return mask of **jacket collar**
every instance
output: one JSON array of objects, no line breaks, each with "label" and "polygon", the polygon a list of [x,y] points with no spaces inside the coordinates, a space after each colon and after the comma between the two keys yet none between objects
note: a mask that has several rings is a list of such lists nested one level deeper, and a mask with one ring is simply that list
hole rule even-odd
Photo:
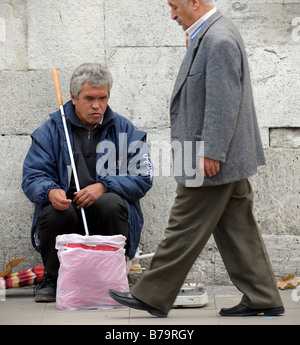
[{"label": "jacket collar", "polygon": [[[50,118],[55,122],[60,133],[60,137],[61,139],[60,144],[62,148],[64,153],[63,157],[66,165],[68,166],[71,164],[66,140],[65,138],[65,134],[60,110],[52,114],[50,114]],[[75,112],[75,107],[70,100],[64,106],[64,110],[67,121],[66,121],[68,129],[70,139],[71,147],[74,147],[72,131],[71,124],[72,123],[77,126],[84,127],[81,123],[77,116]],[[106,111],[104,115],[104,119],[102,125],[105,125],[107,130],[115,119],[114,113],[113,113],[112,109],[108,106]]]},{"label": "jacket collar", "polygon": [[171,103],[181,88],[188,75],[195,56],[197,52],[198,48],[203,37],[206,33],[209,28],[218,20],[223,16],[219,10],[217,10],[205,23],[202,28],[192,41],[190,46],[188,50],[187,51],[180,69],[178,75],[174,88],[173,93],[171,99]]},{"label": "jacket collar", "polygon": [[[78,118],[75,111],[75,107],[72,102],[72,101],[67,102],[64,107],[66,118],[68,120],[74,125],[78,127],[84,127]],[[110,107],[108,106],[104,115],[102,125],[106,125],[107,124],[112,120],[114,119],[114,114]]]}]

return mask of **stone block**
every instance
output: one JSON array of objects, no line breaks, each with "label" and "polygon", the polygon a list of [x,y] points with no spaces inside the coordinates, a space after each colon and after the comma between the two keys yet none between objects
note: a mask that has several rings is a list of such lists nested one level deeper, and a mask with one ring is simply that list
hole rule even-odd
[{"label": "stone block", "polygon": [[272,3],[279,4],[293,4],[297,3],[297,0],[241,0],[237,1],[233,0],[226,1],[229,2],[232,4],[236,3],[245,4],[251,3],[252,4],[268,4]]},{"label": "stone block", "polygon": [[[263,239],[269,256],[275,277],[277,281],[289,274],[295,274],[295,276],[299,276],[300,272],[299,262],[300,248],[300,236],[278,235],[263,235]],[[188,273],[186,278],[186,282],[201,283],[208,285],[216,284],[227,285],[231,285],[232,283],[223,262],[213,237],[211,237]],[[150,260],[142,260],[142,267],[148,269],[150,264]],[[143,253],[147,253],[150,251],[146,251]]]},{"label": "stone block", "polygon": [[0,152],[0,173],[1,177],[0,182],[0,189],[2,192],[19,191],[21,186],[21,184],[23,161],[31,144],[31,140],[29,136],[15,136],[7,135],[9,136],[2,135],[0,138],[1,149]]},{"label": "stone block", "polygon": [[24,160],[31,143],[31,140],[29,136],[0,136],[1,149],[0,154],[0,159],[1,163],[0,170],[0,174],[1,178],[0,183],[0,194],[1,206],[0,211],[2,220],[0,227],[1,239],[12,235],[21,237],[30,233],[30,231],[24,231],[24,227],[30,229],[31,225],[31,218],[32,206],[23,193],[21,188],[23,163]]},{"label": "stone block", "polygon": [[177,23],[172,21],[170,8],[167,1],[153,0],[150,2],[146,0],[130,0],[130,6],[127,0],[121,0],[119,1],[106,1],[105,6],[106,34],[107,43],[108,47],[142,47],[153,46],[157,47],[166,46],[185,46],[185,35],[181,27]]},{"label": "stone block", "polygon": [[300,66],[298,62],[300,59],[300,50],[298,45],[267,45],[263,47],[248,47],[247,49],[252,80],[254,97],[259,124],[262,127],[300,127],[300,119],[299,115],[300,103],[299,93],[300,87]]},{"label": "stone block", "polygon": [[263,237],[272,263],[275,274],[278,280],[285,276],[291,274],[295,274],[296,277],[299,277],[300,273],[299,257],[300,255],[300,235],[276,235],[274,236],[265,236]]},{"label": "stone block", "polygon": [[152,252],[158,245],[160,239],[164,238],[164,232],[168,222],[170,210],[173,204],[176,193],[176,187],[177,185],[172,175],[168,176],[164,176],[163,172],[166,171],[171,170],[169,166],[164,166],[167,165],[172,164],[170,154],[168,156],[167,150],[164,152],[157,150],[158,147],[166,147],[166,144],[170,142],[170,133],[168,129],[163,130],[148,130],[147,141],[152,162],[154,167],[154,173],[153,186],[143,199],[140,201],[144,216],[144,226],[141,238],[141,246],[146,254],[147,253]]},{"label": "stone block", "polygon": [[214,0],[213,2],[215,7],[222,13],[227,16],[230,16],[231,2],[228,0]]},{"label": "stone block", "polygon": [[[270,259],[275,276],[277,281],[289,274],[294,274],[299,277],[300,270],[298,257],[300,253],[300,236],[278,235],[263,235],[263,239]],[[193,266],[186,279],[191,282],[202,282],[208,285],[213,284],[232,284],[213,238],[211,238],[201,254]]]},{"label": "stone block", "polygon": [[300,149],[300,129],[298,128],[271,128],[270,131],[270,147],[275,148],[283,148]]},{"label": "stone block", "polygon": [[[0,87],[1,96],[0,109],[1,119],[0,134],[10,135],[30,134],[48,118],[49,114],[59,109],[51,70],[50,68],[46,70],[34,71],[0,71],[1,84]],[[69,94],[69,83],[71,75],[71,71],[59,71],[59,75],[64,102],[66,102],[70,99]]]},{"label": "stone block", "polygon": [[61,69],[72,69],[85,62],[91,62],[104,61],[105,57],[104,30],[104,4],[103,0],[96,1],[90,0],[80,0],[75,2],[70,0],[61,2],[55,1],[55,3],[47,1],[37,0],[27,0],[28,29],[28,63],[29,69],[43,69],[55,67]]},{"label": "stone block", "polygon": [[296,1],[291,2],[267,1],[231,1],[231,7],[230,14],[231,18],[238,28],[245,41],[246,45],[261,46],[279,44],[297,44],[292,37],[293,27],[292,22],[295,17],[299,17],[300,9],[300,4]]},{"label": "stone block", "polygon": [[165,229],[168,223],[170,211],[174,201],[176,188],[176,184],[174,179],[166,177],[156,177],[154,180],[154,184],[152,188],[141,201],[141,205],[144,216],[144,226],[142,232],[139,248],[145,253],[151,253],[156,249],[159,243],[164,237]]},{"label": "stone block", "polygon": [[0,41],[0,70],[22,70],[27,68],[26,31],[26,3],[21,0],[13,0],[11,1],[0,1],[0,34],[1,38]]},{"label": "stone block", "polygon": [[18,237],[10,236],[9,238],[5,238],[1,241],[0,246],[0,271],[4,270],[6,265],[9,260],[16,258],[25,258],[23,262],[13,269],[13,273],[20,272],[20,271],[35,267],[42,265],[41,255],[32,247],[31,242],[30,236],[26,237]]},{"label": "stone block", "polygon": [[107,57],[107,64],[113,74],[114,82],[110,102],[114,110],[127,117],[139,128],[165,128],[169,126],[169,104],[176,77],[185,52],[185,48],[175,48],[171,47],[159,48],[143,48],[137,47],[135,48],[117,49],[109,50]]},{"label": "stone block", "polygon": [[294,149],[271,149],[265,150],[267,164],[259,169],[259,173],[251,178],[251,181],[254,192],[254,211],[258,222],[263,234],[270,235],[299,235],[300,201],[299,182],[300,160],[300,150]]},{"label": "stone block", "polygon": [[263,147],[264,149],[268,149],[269,147],[269,128],[261,127],[259,129]]},{"label": "stone block", "polygon": [[33,206],[24,194],[21,188],[22,178],[22,170],[23,162],[31,142],[30,136],[0,136],[0,142],[1,146],[0,157],[1,164],[0,169],[0,201],[1,205],[0,212],[1,221],[0,228],[0,235],[1,239],[0,248],[0,272],[5,266],[10,259],[16,258],[26,257],[26,260],[19,266],[20,270],[30,268],[36,265],[39,258],[31,244],[30,234],[33,212]]}]

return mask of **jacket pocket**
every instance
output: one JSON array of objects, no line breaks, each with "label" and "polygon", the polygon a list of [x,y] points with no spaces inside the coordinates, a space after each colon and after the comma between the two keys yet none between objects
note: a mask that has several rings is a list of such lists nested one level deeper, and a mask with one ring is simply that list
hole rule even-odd
[{"label": "jacket pocket", "polygon": [[199,72],[195,73],[191,71],[190,70],[190,75],[189,73],[188,78],[202,78],[203,74],[203,72]]}]

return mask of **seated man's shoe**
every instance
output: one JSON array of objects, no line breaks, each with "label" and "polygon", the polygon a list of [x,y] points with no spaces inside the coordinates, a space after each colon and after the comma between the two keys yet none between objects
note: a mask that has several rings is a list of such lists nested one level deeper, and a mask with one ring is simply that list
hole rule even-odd
[{"label": "seated man's shoe", "polygon": [[53,278],[46,274],[43,280],[40,284],[36,286],[34,293],[35,297],[35,302],[42,303],[56,302],[56,282]]},{"label": "seated man's shoe", "polygon": [[231,308],[222,308],[219,314],[223,316],[254,316],[258,315],[263,314],[266,316],[274,316],[282,314],[285,312],[284,307],[279,307],[267,309],[252,309],[242,304],[239,304]]},{"label": "seated man's shoe", "polygon": [[167,317],[167,313],[165,313],[155,308],[154,308],[147,304],[139,300],[133,296],[129,292],[127,293],[118,292],[113,290],[109,290],[109,294],[111,298],[120,303],[131,308],[140,310],[144,310],[157,317],[163,318]]}]

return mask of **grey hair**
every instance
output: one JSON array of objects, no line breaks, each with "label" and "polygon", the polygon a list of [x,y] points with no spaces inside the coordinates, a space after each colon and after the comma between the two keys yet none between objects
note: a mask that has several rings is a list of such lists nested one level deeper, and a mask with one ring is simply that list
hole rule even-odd
[{"label": "grey hair", "polygon": [[75,69],[71,78],[70,85],[70,91],[74,96],[77,100],[79,94],[82,90],[84,82],[88,84],[93,87],[103,87],[108,86],[108,91],[110,95],[111,87],[112,89],[113,80],[111,72],[104,66],[98,63],[84,63]]}]

